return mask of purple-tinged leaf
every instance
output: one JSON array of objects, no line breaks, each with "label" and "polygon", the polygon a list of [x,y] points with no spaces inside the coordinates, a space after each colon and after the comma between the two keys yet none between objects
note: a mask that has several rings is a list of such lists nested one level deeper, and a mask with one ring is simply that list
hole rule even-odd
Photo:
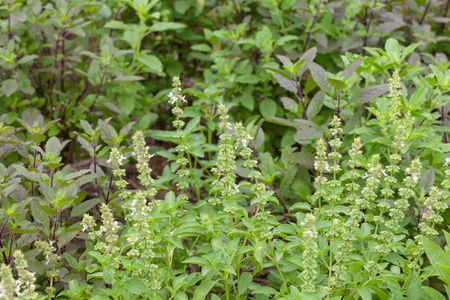
[{"label": "purple-tinged leaf", "polygon": [[355,103],[363,104],[368,102],[388,92],[389,92],[389,86],[386,84],[382,84],[380,85],[376,85],[363,88],[355,92],[352,97],[350,101],[352,101]]}]

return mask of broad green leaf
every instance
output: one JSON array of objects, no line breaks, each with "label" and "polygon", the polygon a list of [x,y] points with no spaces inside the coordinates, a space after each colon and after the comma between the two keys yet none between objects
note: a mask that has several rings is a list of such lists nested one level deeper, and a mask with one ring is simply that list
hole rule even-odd
[{"label": "broad green leaf", "polygon": [[322,298],[315,294],[307,292],[301,292],[300,294],[300,298],[298,299],[307,300],[321,300]]},{"label": "broad green leaf", "polygon": [[37,55],[26,55],[20,59],[17,63],[17,64],[21,65],[19,64],[24,64],[40,57]]},{"label": "broad green leaf", "polygon": [[276,102],[270,99],[265,99],[260,103],[259,107],[260,111],[263,116],[275,116],[277,111],[277,106]]},{"label": "broad green leaf", "polygon": [[204,300],[209,292],[212,288],[215,285],[216,281],[209,280],[205,280],[199,285],[195,291],[192,299],[195,300]]},{"label": "broad green leaf", "polygon": [[409,101],[410,105],[416,107],[420,107],[421,104],[425,102],[428,89],[423,87],[421,88],[419,88],[414,92]]},{"label": "broad green leaf", "polygon": [[72,209],[71,213],[71,217],[81,216],[82,215],[101,202],[100,198],[93,198],[95,199],[90,199],[86,201],[83,202]]},{"label": "broad green leaf", "polygon": [[407,287],[407,292],[408,300],[420,300],[421,298],[420,296],[422,292],[421,284],[421,280],[420,279],[417,275],[413,275],[408,282]]},{"label": "broad green leaf", "polygon": [[133,294],[140,295],[147,293],[149,291],[146,285],[140,280],[136,278],[130,278],[125,285],[125,289],[131,293]]},{"label": "broad green leaf", "polygon": [[161,62],[158,57],[153,55],[141,54],[138,59],[138,61],[145,65],[144,71],[151,72],[149,73],[154,73],[160,76],[164,76],[165,75],[163,71],[163,66]]},{"label": "broad green leaf", "polygon": [[13,93],[17,91],[19,87],[19,83],[14,79],[8,79],[4,81],[3,80],[2,87],[3,91],[6,96],[8,97],[12,95]]},{"label": "broad green leaf", "polygon": [[107,268],[104,269],[103,274],[103,278],[106,283],[111,284],[112,284],[113,281],[115,276],[115,270],[112,268],[107,267]]},{"label": "broad green leaf", "polygon": [[300,165],[309,169],[312,169],[314,165],[314,154],[306,152],[293,152],[295,153],[290,153],[283,156],[283,159]]},{"label": "broad green leaf", "polygon": [[437,265],[441,264],[445,266],[450,266],[450,254],[446,253],[442,248],[433,242],[426,238],[422,236],[421,239],[424,248],[428,258],[433,266],[436,272],[440,275],[444,277],[450,277]]},{"label": "broad green leaf", "polygon": [[319,91],[319,92],[314,95],[314,96],[308,104],[307,109],[307,113],[308,119],[313,119],[319,113],[323,106],[323,104],[325,97],[325,92],[323,91]]},{"label": "broad green leaf", "polygon": [[400,59],[400,53],[402,52],[402,48],[399,44],[397,40],[393,38],[389,38],[386,42],[385,44],[385,48],[386,52],[390,57],[392,60],[396,61]]},{"label": "broad green leaf", "polygon": [[290,98],[286,97],[282,97],[281,100],[285,109],[288,110],[295,112],[298,110],[298,103]]},{"label": "broad green leaf", "polygon": [[430,287],[424,286],[422,288],[426,293],[427,294],[434,300],[446,300],[446,298],[438,291]]},{"label": "broad green leaf", "polygon": [[419,43],[415,43],[410,45],[404,49],[401,56],[400,61],[401,62],[410,54],[420,45]]},{"label": "broad green leaf", "polygon": [[328,78],[328,82],[334,87],[339,90],[342,90],[347,86],[345,82],[341,80],[336,79]]},{"label": "broad green leaf", "polygon": [[372,292],[370,288],[366,286],[362,286],[358,288],[357,293],[361,296],[362,300],[371,300],[372,298]]}]

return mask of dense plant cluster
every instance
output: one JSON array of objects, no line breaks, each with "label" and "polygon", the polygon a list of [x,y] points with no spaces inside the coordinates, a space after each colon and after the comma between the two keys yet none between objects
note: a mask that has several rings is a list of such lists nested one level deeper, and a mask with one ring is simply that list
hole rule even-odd
[{"label": "dense plant cluster", "polygon": [[392,1],[214,0],[41,1],[5,0],[2,4],[0,47],[0,253],[0,299],[209,299],[348,299],[447,299],[450,295],[450,235],[446,230],[450,220],[450,154],[448,114],[450,110],[449,1]]}]

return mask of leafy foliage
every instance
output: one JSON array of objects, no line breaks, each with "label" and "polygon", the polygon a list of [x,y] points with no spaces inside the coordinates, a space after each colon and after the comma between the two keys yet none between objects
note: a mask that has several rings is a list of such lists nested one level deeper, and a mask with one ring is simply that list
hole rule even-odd
[{"label": "leafy foliage", "polygon": [[107,2],[7,0],[1,8],[4,15],[0,45],[0,71],[2,75],[0,133],[0,279],[0,298],[11,299],[334,299],[445,299],[449,294],[448,249],[439,246],[450,237],[444,230],[450,221],[447,208],[450,198],[448,121],[450,81],[448,54],[448,4],[443,10],[429,2],[329,1],[186,1],[138,0]]}]

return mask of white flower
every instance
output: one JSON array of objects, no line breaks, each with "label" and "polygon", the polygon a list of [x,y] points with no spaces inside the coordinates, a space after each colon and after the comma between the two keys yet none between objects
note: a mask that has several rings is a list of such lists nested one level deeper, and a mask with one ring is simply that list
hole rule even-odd
[{"label": "white flower", "polygon": [[0,299],[4,298],[5,296],[6,298],[6,294],[5,289],[2,283],[0,281]]},{"label": "white flower", "polygon": [[111,159],[109,159],[105,162],[107,163],[111,163]]},{"label": "white flower", "polygon": [[83,226],[82,232],[86,232],[84,231],[88,230],[88,226],[86,224],[82,224]]},{"label": "white flower", "polygon": [[100,232],[106,232],[106,228],[104,226],[100,226]]},{"label": "white flower", "polygon": [[313,238],[314,238],[314,233],[310,230],[304,232],[304,237],[305,235],[310,237]]},{"label": "white flower", "polygon": [[182,97],[182,101],[185,103],[187,103],[187,99],[186,101],[184,94]]},{"label": "white flower", "polygon": [[450,164],[450,159],[448,156],[446,159],[445,157],[445,162],[443,166],[448,166],[449,162]]},{"label": "white flower", "polygon": [[21,297],[19,296],[22,296],[22,293],[20,293],[20,288],[21,284],[22,284],[20,279],[19,278],[16,282],[16,291],[15,289],[17,296]]},{"label": "white flower", "polygon": [[366,172],[361,178],[364,179],[366,179],[368,176]]},{"label": "white flower", "polygon": [[131,215],[134,215],[135,214],[137,209],[133,207],[131,209]]},{"label": "white flower", "polygon": [[419,179],[417,175],[418,174],[412,174],[412,178],[415,183],[417,183]]},{"label": "white flower", "polygon": [[385,170],[386,169],[382,169],[382,172],[384,176],[388,176],[388,175]]},{"label": "white flower", "polygon": [[54,240],[50,240],[49,243],[52,247],[55,242]]},{"label": "white flower", "polygon": [[49,254],[48,252],[46,255],[46,264],[48,265],[50,263]]}]

